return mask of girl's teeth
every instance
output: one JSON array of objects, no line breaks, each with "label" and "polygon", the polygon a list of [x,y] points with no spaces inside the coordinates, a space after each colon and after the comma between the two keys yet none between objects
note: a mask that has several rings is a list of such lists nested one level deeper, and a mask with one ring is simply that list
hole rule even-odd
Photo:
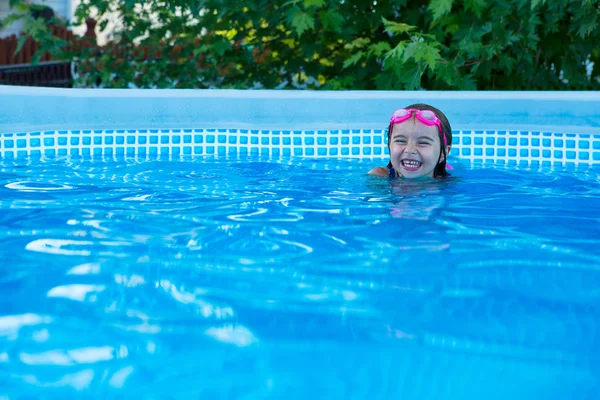
[{"label": "girl's teeth", "polygon": [[417,161],[405,160],[401,162],[406,166],[417,167],[421,164],[421,163]]}]

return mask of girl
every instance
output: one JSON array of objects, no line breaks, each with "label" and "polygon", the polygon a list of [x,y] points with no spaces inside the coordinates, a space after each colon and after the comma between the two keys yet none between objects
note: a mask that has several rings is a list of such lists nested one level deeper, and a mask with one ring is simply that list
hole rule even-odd
[{"label": "girl", "polygon": [[411,179],[424,177],[445,178],[449,175],[445,168],[451,169],[450,165],[446,164],[447,157],[451,149],[452,135],[450,123],[444,114],[436,108],[425,104],[414,104],[404,108],[396,110],[390,119],[390,124],[388,130],[388,147],[391,159],[386,168],[380,167],[372,169],[369,174],[385,177]]}]

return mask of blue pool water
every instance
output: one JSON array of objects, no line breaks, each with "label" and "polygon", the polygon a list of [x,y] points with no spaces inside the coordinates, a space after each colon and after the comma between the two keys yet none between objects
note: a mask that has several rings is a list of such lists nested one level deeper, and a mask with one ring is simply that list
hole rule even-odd
[{"label": "blue pool water", "polygon": [[600,247],[600,169],[589,167],[527,167],[475,164],[454,159],[454,177],[441,182],[404,182],[366,176],[366,171],[384,161],[199,157],[168,159],[58,159],[0,161],[0,397],[17,398],[226,398],[230,399],[325,398],[337,399],[392,398],[437,399],[594,399],[600,388]]}]

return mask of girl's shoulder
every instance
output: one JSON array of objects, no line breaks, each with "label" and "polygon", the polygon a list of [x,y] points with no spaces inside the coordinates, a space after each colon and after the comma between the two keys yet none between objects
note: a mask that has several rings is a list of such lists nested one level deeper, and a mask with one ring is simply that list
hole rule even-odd
[{"label": "girl's shoulder", "polygon": [[373,175],[383,177],[388,177],[389,173],[387,169],[382,167],[378,167],[371,169],[368,173],[369,175]]}]

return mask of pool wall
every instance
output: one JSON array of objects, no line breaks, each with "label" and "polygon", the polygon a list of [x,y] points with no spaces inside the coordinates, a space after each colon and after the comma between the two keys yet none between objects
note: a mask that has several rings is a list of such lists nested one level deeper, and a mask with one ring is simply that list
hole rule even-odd
[{"label": "pool wall", "polygon": [[306,157],[330,157],[381,158],[387,155],[385,132],[387,122],[393,110],[412,103],[423,102],[438,107],[448,116],[453,128],[453,150],[451,156],[476,161],[566,164],[600,164],[600,92],[377,92],[352,91],[334,92],[299,91],[178,90],[103,90],[37,88],[0,86],[0,159],[36,156],[73,155],[105,156],[258,154],[273,157],[301,156]]}]

